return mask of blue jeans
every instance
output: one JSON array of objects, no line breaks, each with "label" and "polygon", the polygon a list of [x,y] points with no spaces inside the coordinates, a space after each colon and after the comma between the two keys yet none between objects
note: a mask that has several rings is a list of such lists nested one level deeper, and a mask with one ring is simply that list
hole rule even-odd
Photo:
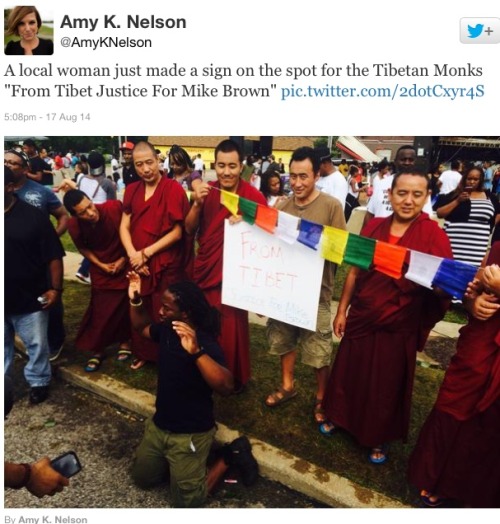
[{"label": "blue jeans", "polygon": [[90,261],[88,260],[89,259],[83,258],[79,268],[78,271],[81,275],[88,277],[89,275],[90,265]]},{"label": "blue jeans", "polygon": [[25,346],[29,357],[29,359],[24,369],[24,375],[26,380],[31,387],[37,387],[49,385],[51,378],[51,368],[49,360],[49,349],[47,339],[48,311],[38,311],[33,313],[18,315],[5,315],[4,320],[4,371],[7,375],[11,369],[14,357],[14,339],[16,332]]}]

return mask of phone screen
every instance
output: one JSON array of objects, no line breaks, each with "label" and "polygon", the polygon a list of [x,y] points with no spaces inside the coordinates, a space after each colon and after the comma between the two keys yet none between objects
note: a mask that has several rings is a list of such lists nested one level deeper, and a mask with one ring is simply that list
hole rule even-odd
[{"label": "phone screen", "polygon": [[80,462],[75,452],[70,451],[52,460],[51,463],[52,468],[67,478],[71,477],[77,473],[82,469]]}]

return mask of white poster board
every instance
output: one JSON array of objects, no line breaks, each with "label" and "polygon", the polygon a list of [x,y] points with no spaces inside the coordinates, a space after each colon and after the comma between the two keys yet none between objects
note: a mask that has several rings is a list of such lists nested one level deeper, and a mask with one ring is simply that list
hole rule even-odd
[{"label": "white poster board", "polygon": [[261,314],[303,328],[314,331],[316,327],[317,314],[324,262],[319,252],[305,246],[298,242],[290,245],[280,240],[275,236],[264,231],[257,226],[251,226],[243,221],[232,226],[226,219],[225,228],[222,290],[222,302],[227,305]]}]

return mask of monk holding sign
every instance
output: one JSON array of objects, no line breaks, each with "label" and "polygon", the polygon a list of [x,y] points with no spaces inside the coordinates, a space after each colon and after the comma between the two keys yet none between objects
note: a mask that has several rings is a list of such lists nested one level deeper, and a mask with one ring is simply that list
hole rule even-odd
[{"label": "monk holding sign", "polygon": [[221,312],[221,332],[219,343],[223,349],[227,365],[235,379],[235,391],[240,390],[248,381],[250,377],[249,338],[248,312],[221,303],[224,232],[224,221],[232,215],[221,203],[220,189],[265,206],[267,205],[264,195],[241,178],[243,156],[237,144],[231,140],[224,140],[215,148],[215,168],[218,182],[200,184],[195,188],[194,202],[186,219],[186,229],[189,235],[198,232],[199,249],[194,264],[194,280],[202,289],[210,304]]}]

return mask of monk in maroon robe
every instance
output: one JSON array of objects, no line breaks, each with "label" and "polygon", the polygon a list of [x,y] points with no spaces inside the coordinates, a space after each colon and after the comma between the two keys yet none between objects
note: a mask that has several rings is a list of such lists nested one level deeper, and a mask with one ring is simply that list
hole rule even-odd
[{"label": "monk in maroon robe", "polygon": [[[471,315],[468,324],[460,330],[460,336],[457,342],[457,351],[447,370],[434,407],[422,429],[409,463],[409,481],[421,490],[422,501],[427,505],[434,506],[444,505],[446,498],[470,507],[500,507],[500,310],[499,306],[500,284],[494,293],[493,287],[464,302]],[[500,264],[500,242],[496,242],[491,249],[487,264]]]},{"label": "monk in maroon robe", "polygon": [[267,206],[265,197],[259,191],[239,177],[243,168],[241,153],[236,143],[228,139],[217,146],[215,153],[215,167],[218,179],[215,183],[199,185],[195,191],[195,200],[186,220],[186,228],[190,234],[198,231],[199,249],[195,259],[193,279],[204,292],[209,303],[221,312],[221,332],[219,343],[224,351],[227,367],[234,376],[237,387],[246,385],[250,377],[249,335],[248,312],[221,303],[224,232],[224,221],[232,215],[220,202],[220,189],[235,193],[241,197]]},{"label": "monk in maroon robe", "polygon": [[[411,399],[415,366],[416,352],[422,350],[428,335],[434,324],[444,316],[449,302],[436,296],[434,292],[404,278],[395,279],[375,270],[363,271],[352,267],[345,283],[334,324],[334,333],[342,338],[329,380],[323,406],[330,422],[319,427],[322,433],[331,433],[337,425],[353,435],[361,445],[371,448],[370,461],[380,464],[386,460],[385,444],[393,440],[406,438],[409,426]],[[428,194],[428,181],[424,174],[404,171],[394,178],[390,196],[394,213],[390,217],[373,219],[362,229],[362,235],[440,257],[452,258],[449,240],[438,224],[421,211]]]},{"label": "monk in maroon robe", "polygon": [[87,364],[86,371],[97,371],[104,357],[104,349],[114,343],[120,343],[121,356],[130,354],[128,342],[131,334],[127,288],[128,284],[125,269],[127,262],[126,254],[119,237],[119,230],[122,214],[122,205],[120,201],[112,200],[96,205],[80,190],[69,190],[64,197],[64,205],[72,216],[68,224],[68,230],[76,248],[90,261],[91,289],[91,299],[80,326],[75,343],[78,349],[92,352],[93,356]]},{"label": "monk in maroon robe", "polygon": [[[142,180],[128,185],[125,191],[120,236],[128,257],[130,267],[141,275],[141,287],[142,299],[149,314],[154,321],[159,322],[158,314],[162,293],[170,284],[186,278],[184,267],[184,254],[182,238],[183,223],[189,209],[189,205],[185,192],[178,183],[161,175],[158,160],[154,148],[148,142],[139,142],[133,149],[133,160],[136,172]],[[158,356],[158,345],[133,331],[132,336],[132,347],[136,358],[132,365],[132,369],[139,369],[147,361],[157,362]]]}]

